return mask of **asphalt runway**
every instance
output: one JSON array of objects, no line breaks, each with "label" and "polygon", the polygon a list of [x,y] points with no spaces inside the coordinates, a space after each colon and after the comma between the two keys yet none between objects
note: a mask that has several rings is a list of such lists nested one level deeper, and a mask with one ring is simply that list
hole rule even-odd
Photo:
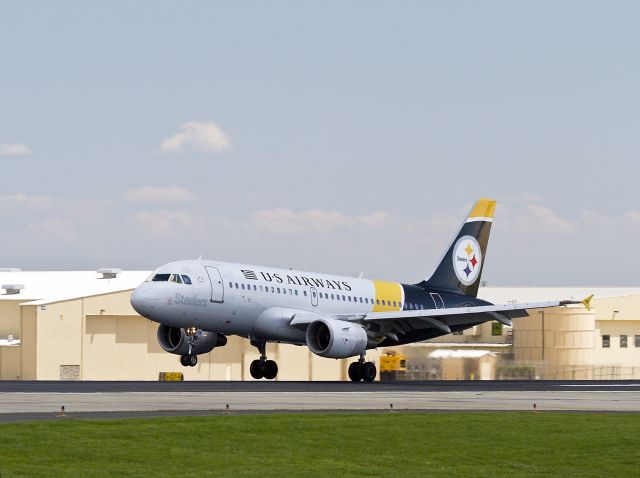
[{"label": "asphalt runway", "polygon": [[[112,418],[134,416],[199,415],[243,413],[381,411],[527,411],[640,412],[640,381],[465,381],[385,382],[363,383],[336,382],[59,382],[0,382],[0,421],[70,418]],[[60,413],[64,405],[65,414]]]}]

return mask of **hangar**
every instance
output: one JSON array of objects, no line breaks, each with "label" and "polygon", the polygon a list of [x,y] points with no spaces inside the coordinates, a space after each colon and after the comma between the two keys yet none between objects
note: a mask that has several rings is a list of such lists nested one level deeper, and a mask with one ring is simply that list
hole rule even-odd
[{"label": "hangar", "polygon": [[[197,366],[184,368],[179,364],[178,357],[161,350],[156,338],[157,324],[137,315],[129,303],[131,291],[149,276],[150,271],[122,271],[118,269],[101,269],[97,271],[61,271],[35,272],[0,268],[0,380],[157,380],[161,372],[181,371],[186,380],[251,380],[249,365],[257,356],[257,350],[246,340],[231,336],[227,345],[201,356]],[[523,302],[559,299],[579,299],[591,293],[596,295],[591,312],[580,306],[530,311],[530,317],[515,320],[513,329],[494,323],[486,323],[458,334],[441,337],[427,342],[391,348],[407,357],[406,379],[482,379],[505,378],[576,379],[607,379],[640,378],[640,317],[640,288],[505,288],[483,287],[481,297],[494,303]],[[278,380],[348,380],[347,369],[350,360],[334,360],[317,357],[305,347],[270,343],[267,354],[279,364]],[[389,349],[379,349],[367,352],[368,359],[376,361]]]}]

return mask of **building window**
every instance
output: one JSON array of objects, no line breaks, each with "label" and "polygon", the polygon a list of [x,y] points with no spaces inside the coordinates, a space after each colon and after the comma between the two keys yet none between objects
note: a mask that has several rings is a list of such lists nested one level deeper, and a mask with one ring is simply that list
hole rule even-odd
[{"label": "building window", "polygon": [[609,348],[610,346],[610,335],[602,335],[602,347],[605,348]]},{"label": "building window", "polygon": [[627,348],[627,340],[628,336],[626,335],[620,335],[620,348]]},{"label": "building window", "polygon": [[492,336],[501,336],[502,334],[502,329],[503,325],[501,323],[497,322],[493,322],[492,324],[491,331]]},{"label": "building window", "polygon": [[640,347],[640,335],[635,335],[635,347]]}]

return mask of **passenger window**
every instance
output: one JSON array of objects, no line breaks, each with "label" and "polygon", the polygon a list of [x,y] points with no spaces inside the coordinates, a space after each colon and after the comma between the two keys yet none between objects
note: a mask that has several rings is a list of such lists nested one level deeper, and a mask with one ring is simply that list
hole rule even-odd
[{"label": "passenger window", "polygon": [[253,290],[256,291],[257,291],[257,286],[255,285],[253,285]]},{"label": "passenger window", "polygon": [[378,305],[380,305],[380,299],[376,299],[377,306]]},{"label": "passenger window", "polygon": [[297,297],[298,293],[298,290],[295,290],[295,294]]},{"label": "passenger window", "polygon": [[277,293],[280,293],[281,291],[279,287],[277,289]]},{"label": "passenger window", "polygon": [[386,304],[385,300],[382,300],[382,305],[386,305]]},{"label": "passenger window", "polygon": [[291,289],[289,289],[289,295],[293,295],[293,293]]},{"label": "passenger window", "polygon": [[271,290],[272,291],[270,292],[275,293],[275,289],[272,285]]},{"label": "passenger window", "polygon": [[166,282],[169,280],[170,276],[170,274],[155,274],[152,279],[153,282]]},{"label": "passenger window", "polygon": [[307,296],[307,292],[305,291],[303,291],[303,295],[306,297]]},{"label": "passenger window", "polygon": [[233,288],[233,283],[231,282],[229,282],[229,287],[232,288]]},{"label": "passenger window", "polygon": [[245,284],[243,284],[245,283],[241,284],[241,289],[244,290],[245,288]]},{"label": "passenger window", "polygon": [[235,283],[235,288],[238,289],[239,287],[238,283]]},{"label": "passenger window", "polygon": [[260,292],[263,292],[263,286],[261,285],[259,286]]},{"label": "passenger window", "polygon": [[363,303],[363,299],[361,296],[359,299],[360,304],[361,303]]},{"label": "passenger window", "polygon": [[396,306],[396,301],[393,301],[393,306],[396,307],[397,305]]},{"label": "passenger window", "polygon": [[351,302],[351,296],[347,296],[349,302]]},{"label": "passenger window", "polygon": [[346,301],[346,298],[343,294],[342,296],[342,300],[345,301]]},{"label": "passenger window", "polygon": [[331,299],[334,300],[336,300],[334,298],[334,294],[331,294]]}]

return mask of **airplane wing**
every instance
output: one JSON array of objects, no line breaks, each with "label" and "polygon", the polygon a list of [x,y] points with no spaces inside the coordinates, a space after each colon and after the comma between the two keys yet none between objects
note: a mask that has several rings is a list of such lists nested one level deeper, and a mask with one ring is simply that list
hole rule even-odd
[{"label": "airplane wing", "polygon": [[500,304],[494,305],[418,310],[410,310],[386,312],[373,312],[352,315],[344,314],[326,315],[310,313],[295,314],[292,318],[290,325],[305,328],[310,323],[322,317],[361,323],[374,322],[381,322],[392,323],[396,321],[409,320],[413,319],[430,325],[447,333],[451,333],[448,323],[456,322],[461,318],[469,318],[471,323],[478,314],[487,314],[490,318],[508,326],[512,325],[511,319],[529,316],[526,310],[582,304],[590,311],[590,302],[593,294],[581,301],[569,300],[527,303]]}]

